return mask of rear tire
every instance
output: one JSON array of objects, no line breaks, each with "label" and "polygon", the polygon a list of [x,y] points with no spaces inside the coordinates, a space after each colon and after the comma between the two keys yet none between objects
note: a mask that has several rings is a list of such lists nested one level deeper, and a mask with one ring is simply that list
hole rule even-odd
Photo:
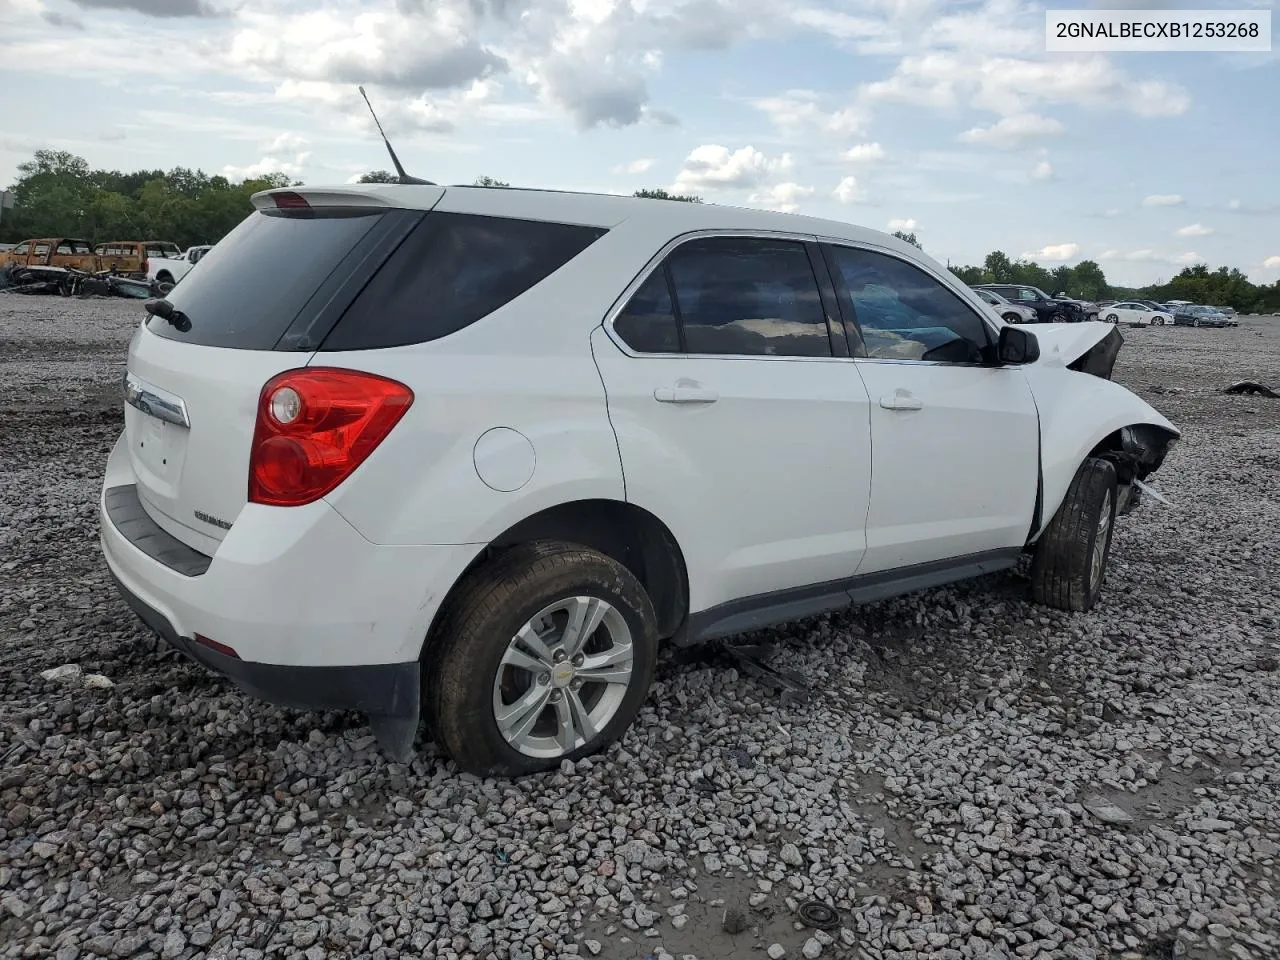
[{"label": "rear tire", "polygon": [[1118,324],[1118,319],[1119,319],[1117,314],[1111,313],[1106,318],[1107,322],[1114,324]]},{"label": "rear tire", "polygon": [[1066,322],[1067,318],[1063,312],[1059,311],[1052,313],[1049,322],[1058,323]]},{"label": "rear tire", "polygon": [[[425,709],[434,738],[462,770],[481,776],[515,776],[555,768],[565,759],[574,760],[597,752],[619,737],[630,726],[648,693],[655,666],[658,642],[655,613],[645,589],[625,567],[603,554],[573,544],[547,541],[519,545],[476,570],[457,590],[429,638],[425,652]],[[575,646],[571,624],[577,615],[592,626]]]},{"label": "rear tire", "polygon": [[1054,608],[1076,612],[1088,612],[1100,596],[1113,535],[1117,501],[1117,475],[1110,461],[1091,457],[1084,461],[1077,472],[1058,511],[1037,543],[1031,571],[1033,596],[1037,602]]}]

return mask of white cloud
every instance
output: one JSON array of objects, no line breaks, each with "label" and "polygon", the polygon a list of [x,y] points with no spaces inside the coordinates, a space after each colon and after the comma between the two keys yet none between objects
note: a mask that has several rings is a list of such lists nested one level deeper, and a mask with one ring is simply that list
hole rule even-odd
[{"label": "white cloud", "polygon": [[1054,175],[1054,171],[1051,163],[1047,160],[1040,160],[1033,168],[1030,175],[1033,180],[1042,181],[1051,179]]},{"label": "white cloud", "polygon": [[792,182],[783,182],[749,195],[748,202],[783,212],[793,212],[797,210],[800,202],[814,193],[814,189]]},{"label": "white cloud", "polygon": [[294,178],[299,178],[306,168],[307,163],[311,156],[311,152],[304,152],[295,155],[292,159],[276,156],[265,156],[257,162],[245,166],[225,165],[220,172],[231,181],[239,181],[247,179],[255,179],[273,173],[282,173]]},{"label": "white cloud", "polygon": [[696,148],[689,154],[677,176],[673,189],[677,192],[691,192],[722,189],[754,189],[793,167],[794,163],[790,154],[783,154],[780,158],[772,159],[750,145],[733,150],[719,144],[705,144]]},{"label": "white cloud", "polygon": [[869,119],[869,111],[858,105],[847,105],[829,110],[824,108],[824,96],[811,90],[793,89],[778,95],[754,100],[751,105],[765,113],[780,132],[787,136],[806,136],[815,131],[827,135],[844,137],[857,135],[863,131]]},{"label": "white cloud", "polygon": [[1080,250],[1079,244],[1070,242],[1066,243],[1046,245],[1038,250],[1022,253],[1020,258],[1035,261],[1065,261],[1074,258]]},{"label": "white cloud", "polygon": [[1065,131],[1064,125],[1059,121],[1032,113],[1005,116],[989,127],[974,127],[960,134],[958,138],[961,142],[973,143],[1003,149],[1017,149],[1025,146],[1029,143],[1049,137],[1061,136]]},{"label": "white cloud", "polygon": [[259,145],[265,154],[272,155],[291,153],[295,154],[305,150],[310,144],[309,140],[295,133],[285,132],[263,142]]},{"label": "white cloud", "polygon": [[1241,201],[1238,199],[1231,199],[1228,204],[1228,209],[1233,210],[1239,210],[1241,207]]},{"label": "white cloud", "polygon": [[1263,263],[1264,268],[1271,269],[1280,269],[1280,256],[1272,256],[1265,259]]},{"label": "white cloud", "polygon": [[1009,117],[1028,113],[1039,104],[1069,104],[1103,110],[1119,109],[1145,117],[1178,116],[1190,108],[1190,98],[1180,87],[1160,81],[1136,81],[1102,56],[1084,56],[1066,60],[1041,61],[997,56],[975,60],[973,55],[933,50],[904,57],[888,79],[864,85],[860,94],[869,101],[903,102],[944,110],[963,105]]},{"label": "white cloud", "polygon": [[1103,216],[1109,218],[1113,218],[1120,215],[1121,210],[1117,208],[1109,208],[1104,212]]},{"label": "white cloud", "polygon": [[1215,233],[1214,229],[1197,223],[1182,227],[1176,230],[1176,236],[1183,237],[1187,237],[1206,236]]},{"label": "white cloud", "polygon": [[857,144],[845,152],[842,157],[848,162],[868,164],[879,162],[885,158],[886,153],[880,143],[876,142]]},{"label": "white cloud", "polygon": [[1189,265],[1201,262],[1205,259],[1197,253],[1191,251],[1176,255],[1170,259],[1173,264]]},{"label": "white cloud", "polygon": [[656,161],[650,158],[642,158],[627,163],[618,165],[613,168],[613,172],[636,175],[644,173],[651,169]]},{"label": "white cloud", "polygon": [[833,195],[842,203],[847,204],[861,201],[864,197],[864,193],[855,176],[850,175],[842,178],[833,191]]},{"label": "white cloud", "polygon": [[1159,194],[1146,196],[1142,202],[1144,206],[1178,206],[1184,204],[1184,199],[1181,195],[1175,194]]},{"label": "white cloud", "polygon": [[887,228],[891,231],[904,231],[908,232],[914,230],[917,226],[917,220],[914,218],[896,218],[888,221]]}]

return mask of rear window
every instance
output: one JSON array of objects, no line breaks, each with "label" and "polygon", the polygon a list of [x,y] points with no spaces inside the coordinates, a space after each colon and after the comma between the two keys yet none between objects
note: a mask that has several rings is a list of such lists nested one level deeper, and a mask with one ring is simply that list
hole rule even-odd
[{"label": "rear window", "polygon": [[505,305],[565,265],[607,231],[597,227],[453,213],[429,213],[388,259],[325,339],[322,349],[329,351],[372,349],[428,342],[460,330]]},{"label": "rear window", "polygon": [[[359,258],[354,251],[387,214],[381,210],[342,208],[260,211],[250,215],[202,258],[201,269],[188,273],[166,298],[190,319],[190,328],[185,333],[159,317],[150,317],[147,329],[160,336],[204,346],[270,350],[318,294],[321,288],[344,262]],[[316,312],[327,305],[316,303]]]}]

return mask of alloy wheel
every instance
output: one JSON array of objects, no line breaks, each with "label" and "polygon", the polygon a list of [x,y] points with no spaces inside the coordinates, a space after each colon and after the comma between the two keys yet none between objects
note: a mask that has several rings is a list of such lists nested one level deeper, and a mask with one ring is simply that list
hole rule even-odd
[{"label": "alloy wheel", "polygon": [[608,725],[620,707],[632,682],[634,653],[631,631],[620,611],[603,599],[589,596],[576,596],[554,601],[529,619],[510,641],[494,678],[492,702],[494,719],[503,738],[514,749],[527,756],[541,758],[565,756],[586,744]]}]

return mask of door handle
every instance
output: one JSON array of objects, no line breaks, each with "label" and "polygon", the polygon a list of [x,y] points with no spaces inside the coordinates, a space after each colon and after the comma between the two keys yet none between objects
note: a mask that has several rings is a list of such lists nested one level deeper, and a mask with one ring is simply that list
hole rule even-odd
[{"label": "door handle", "polygon": [[708,388],[687,386],[679,386],[659,388],[654,391],[654,397],[658,402],[684,404],[707,403],[715,402],[719,397],[717,392]]},{"label": "door handle", "polygon": [[905,391],[898,391],[893,394],[884,396],[880,400],[880,406],[885,409],[899,411],[913,411],[923,409],[923,403],[920,399]]}]

